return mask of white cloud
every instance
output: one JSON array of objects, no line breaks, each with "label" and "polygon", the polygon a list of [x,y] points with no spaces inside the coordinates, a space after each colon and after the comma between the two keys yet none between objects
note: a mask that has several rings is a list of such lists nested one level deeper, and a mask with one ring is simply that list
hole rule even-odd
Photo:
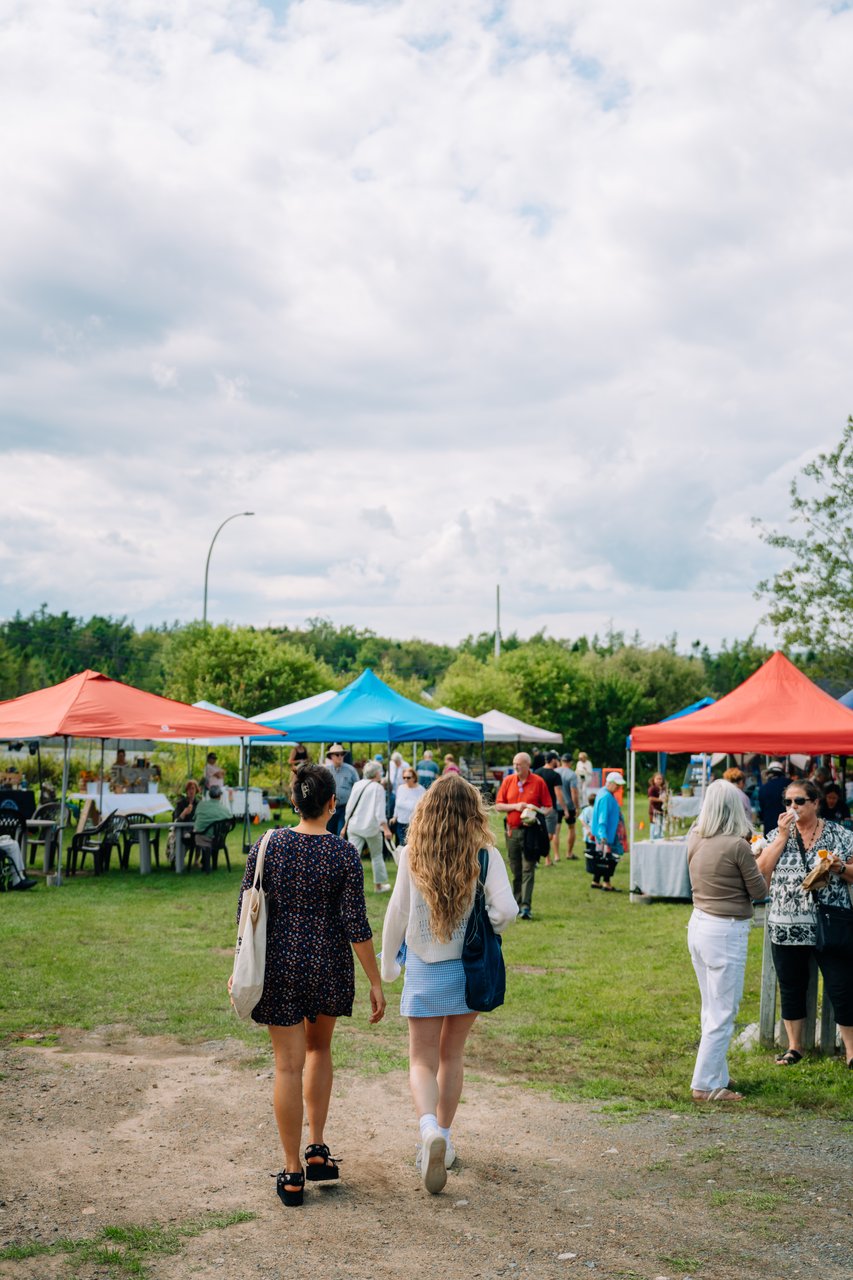
[{"label": "white cloud", "polygon": [[210,612],[244,621],[297,620],[317,612],[395,633],[453,638],[491,625],[495,580],[503,581],[507,626],[569,634],[613,624],[659,639],[675,630],[713,639],[749,630],[760,613],[750,589],[774,561],[747,518],[785,514],[788,478],[804,455],[836,438],[849,410],[852,88],[853,14],[798,0],[771,11],[757,2],[582,0],[410,0],[372,5],[323,0],[265,6],[250,0],[212,0],[204,6],[52,0],[10,12],[0,59],[0,104],[8,126],[0,154],[1,297],[0,447],[14,484],[0,554],[0,615],[37,605],[129,613],[147,621],[199,613],[192,593],[214,527],[233,508],[255,506],[256,520],[229,526],[213,554]]}]

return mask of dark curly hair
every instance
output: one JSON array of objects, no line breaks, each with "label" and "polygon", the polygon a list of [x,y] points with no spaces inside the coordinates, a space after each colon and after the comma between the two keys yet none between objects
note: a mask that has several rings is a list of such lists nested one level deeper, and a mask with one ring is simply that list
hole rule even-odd
[{"label": "dark curly hair", "polygon": [[294,809],[304,817],[310,819],[318,818],[335,794],[335,780],[330,770],[323,766],[312,764],[303,764],[297,771],[291,787],[291,798]]}]

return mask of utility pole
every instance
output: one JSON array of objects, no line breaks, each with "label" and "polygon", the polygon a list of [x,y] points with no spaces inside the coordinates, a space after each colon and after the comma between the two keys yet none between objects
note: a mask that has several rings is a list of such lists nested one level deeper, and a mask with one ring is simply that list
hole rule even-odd
[{"label": "utility pole", "polygon": [[495,640],[494,656],[496,662],[500,659],[501,645],[500,608],[500,584],[496,585],[496,617]]}]

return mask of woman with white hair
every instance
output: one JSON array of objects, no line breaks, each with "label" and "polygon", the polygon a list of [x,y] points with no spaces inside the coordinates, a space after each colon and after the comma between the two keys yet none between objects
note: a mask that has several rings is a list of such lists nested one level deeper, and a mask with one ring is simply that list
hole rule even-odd
[{"label": "woman with white hair", "polygon": [[384,856],[383,835],[390,841],[391,833],[386,816],[385,791],[382,782],[382,766],[377,760],[370,760],[364,766],[362,779],[354,785],[346,805],[344,826],[341,833],[360,853],[365,845],[370,851],[375,891],[381,893],[390,892],[391,888]]},{"label": "woman with white hair", "polygon": [[740,1101],[743,1095],[730,1089],[727,1055],[742,994],[754,900],[766,898],[768,886],[757,865],[750,844],[752,828],[746,816],[739,788],[721,778],[708,787],[698,820],[688,836],[688,860],[694,907],[688,927],[688,944],[701,995],[701,1038],[692,1080],[692,1094],[695,1101]]}]

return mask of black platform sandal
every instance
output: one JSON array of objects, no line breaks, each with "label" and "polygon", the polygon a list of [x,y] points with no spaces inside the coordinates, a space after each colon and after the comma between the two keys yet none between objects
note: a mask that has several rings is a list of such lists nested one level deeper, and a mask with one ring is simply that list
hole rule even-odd
[{"label": "black platform sandal", "polygon": [[[337,1180],[340,1174],[337,1160],[331,1156],[328,1146],[324,1144],[310,1144],[305,1151],[306,1172],[308,1181],[319,1182]],[[311,1163],[318,1157],[322,1158],[322,1162]]]},{"label": "black platform sandal", "polygon": [[298,1173],[291,1173],[283,1170],[276,1175],[276,1185],[277,1194],[284,1205],[296,1207],[303,1205],[305,1176],[301,1168]]}]

